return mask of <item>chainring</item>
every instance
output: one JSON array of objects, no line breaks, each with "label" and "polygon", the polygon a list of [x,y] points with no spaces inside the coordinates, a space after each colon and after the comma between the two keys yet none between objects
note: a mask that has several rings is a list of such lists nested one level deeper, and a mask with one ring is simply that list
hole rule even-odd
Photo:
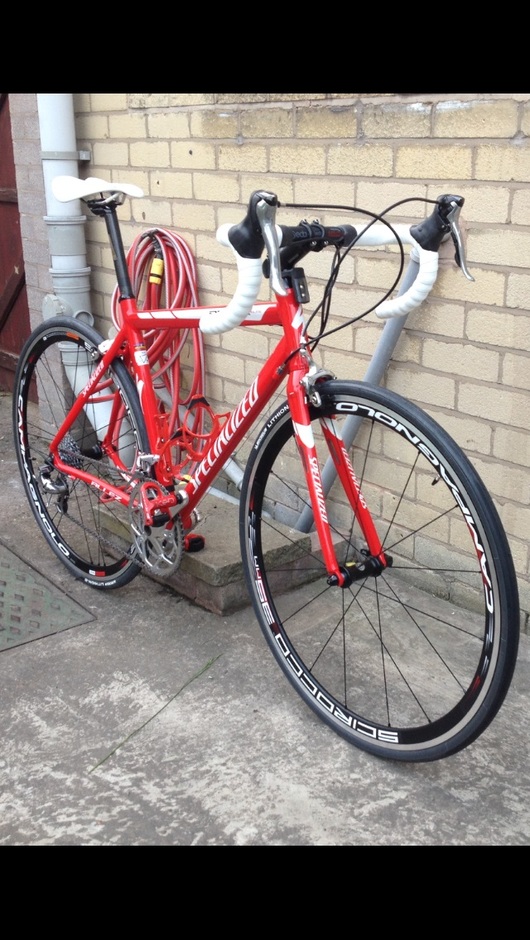
[{"label": "chainring", "polygon": [[[161,577],[167,577],[177,570],[180,565],[184,548],[184,532],[182,522],[179,515],[174,516],[169,523],[158,525],[146,525],[141,496],[142,491],[146,486],[149,490],[149,484],[144,481],[140,481],[133,486],[130,493],[129,518],[131,530],[134,540],[136,553],[141,564],[145,566],[151,574]],[[160,491],[158,484],[155,488]]]}]

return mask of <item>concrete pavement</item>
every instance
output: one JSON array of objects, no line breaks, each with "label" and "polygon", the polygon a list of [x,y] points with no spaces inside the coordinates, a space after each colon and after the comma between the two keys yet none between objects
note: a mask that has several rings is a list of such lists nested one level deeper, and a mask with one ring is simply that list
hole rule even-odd
[{"label": "concrete pavement", "polygon": [[[11,438],[11,396],[0,394],[0,580],[14,610],[18,594],[27,601],[28,586],[35,591],[35,619],[21,624],[21,641],[1,649],[0,845],[223,845],[227,846],[502,845],[530,844],[530,637],[523,636],[513,685],[495,722],[473,745],[449,759],[425,765],[396,764],[380,760],[353,748],[320,723],[293,691],[273,660],[249,607],[226,615],[211,612],[142,575],[119,592],[99,593],[73,580],[51,553],[33,522],[20,482]],[[61,626],[53,633],[46,629],[46,616]],[[236,515],[232,539],[237,544]]]}]

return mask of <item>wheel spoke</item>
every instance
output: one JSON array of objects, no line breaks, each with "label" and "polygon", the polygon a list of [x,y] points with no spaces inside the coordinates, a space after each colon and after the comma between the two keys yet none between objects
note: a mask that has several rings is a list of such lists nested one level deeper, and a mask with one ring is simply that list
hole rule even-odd
[{"label": "wheel spoke", "polygon": [[[390,567],[354,581],[345,589],[327,585],[328,576],[316,535],[296,532],[296,522],[309,499],[288,413],[280,408],[251,454],[242,488],[242,546],[247,580],[260,625],[279,664],[302,697],[328,724],[355,744],[381,755],[406,760],[431,760],[464,747],[484,729],[499,708],[511,678],[517,641],[517,606],[507,602],[514,585],[513,567],[498,566],[489,545],[502,545],[510,558],[501,524],[483,485],[463,454],[434,421],[391,392],[354,383],[329,382],[333,392],[314,413],[314,436],[322,467],[328,456],[319,423],[332,417],[337,429],[348,414],[363,418],[349,454],[362,497],[366,501]],[[366,559],[369,553],[356,512],[337,477],[325,499],[338,564]],[[500,640],[502,630],[510,634],[506,652]]]},{"label": "wheel spoke", "polygon": [[[58,445],[58,453],[64,465],[91,475],[92,484],[55,469],[50,445],[65,419],[77,393],[84,387],[99,358],[98,346],[102,339],[90,328],[59,317],[35,330],[21,355],[15,381],[15,422],[23,431],[23,447],[19,433],[16,437],[17,454],[23,480],[34,515],[50,547],[73,573],[100,587],[117,587],[128,582],[141,570],[133,553],[126,506],[103,496],[101,485],[109,484],[123,488],[129,486],[139,449],[147,447],[145,426],[134,386],[123,363],[119,359],[101,376],[97,389]],[[115,416],[116,420],[113,447],[105,454],[103,444]]]}]

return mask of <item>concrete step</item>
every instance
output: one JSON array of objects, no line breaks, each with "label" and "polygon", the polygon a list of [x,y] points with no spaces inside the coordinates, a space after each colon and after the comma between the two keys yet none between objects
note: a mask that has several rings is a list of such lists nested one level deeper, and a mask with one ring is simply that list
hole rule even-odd
[{"label": "concrete step", "polygon": [[[205,547],[199,552],[185,552],[178,570],[168,578],[153,577],[207,610],[220,614],[226,614],[250,605],[250,599],[244,578],[239,539],[239,506],[218,496],[208,494],[202,501],[199,508],[201,520],[193,531],[205,537]],[[307,548],[308,536],[289,529],[289,542],[286,549],[284,539],[278,534],[278,543],[269,550],[277,554],[287,551],[292,555],[293,549],[301,552]]]}]

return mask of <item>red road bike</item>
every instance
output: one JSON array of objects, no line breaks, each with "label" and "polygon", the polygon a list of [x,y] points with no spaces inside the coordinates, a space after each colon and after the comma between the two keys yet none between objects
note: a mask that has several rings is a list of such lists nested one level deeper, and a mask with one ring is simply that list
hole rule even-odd
[{"label": "red road bike", "polygon": [[[425,298],[436,281],[440,243],[451,234],[456,247],[456,260],[466,271],[458,220],[463,198],[450,195],[439,197],[430,216],[416,226],[391,225],[383,218],[360,225],[308,223],[277,225],[278,198],[265,190],[252,193],[244,221],[220,228],[217,238],[235,252],[239,282],[233,298],[226,306],[142,310],[133,292],[116,211],[127,196],[140,198],[143,192],[133,185],[59,177],[53,183],[57,200],[80,199],[106,223],[117,274],[119,325],[109,340],[75,317],[51,317],[33,331],[20,357],[13,396],[15,443],[21,475],[34,516],[49,546],[75,577],[96,588],[119,588],[144,570],[161,577],[178,569],[202,499],[259,417],[264,421],[247,458],[240,495],[240,543],[244,572],[255,614],[273,655],[298,693],[320,718],[354,745],[380,756],[407,761],[427,761],[447,756],[470,744],[492,721],[507,694],[516,661],[519,627],[517,582],[508,542],[492,499],[467,457],[437,422],[408,400],[378,385],[336,377],[314,360],[320,339],[345,323],[329,328],[329,299],[341,262],[351,249],[389,243],[413,245],[418,276],[405,293],[382,301],[375,313],[384,318],[405,315]],[[185,330],[213,334],[237,327],[275,329],[276,345],[238,405],[228,414],[216,414],[204,398],[194,398],[174,419],[152,376],[146,334]],[[304,312],[309,296],[302,258],[327,247],[335,250],[318,329],[312,335]],[[271,301],[257,301],[264,272],[270,281]],[[271,406],[272,398],[285,383],[285,400]]]}]

